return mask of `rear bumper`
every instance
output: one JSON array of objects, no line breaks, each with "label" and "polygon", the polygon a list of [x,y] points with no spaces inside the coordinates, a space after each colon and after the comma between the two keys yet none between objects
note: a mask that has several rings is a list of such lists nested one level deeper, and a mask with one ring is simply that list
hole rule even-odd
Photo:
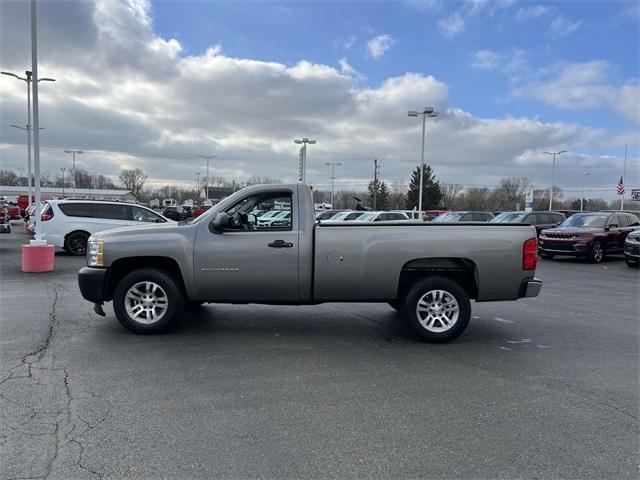
[{"label": "rear bumper", "polygon": [[106,292],[106,281],[108,270],[105,268],[83,267],[78,273],[78,282],[81,294],[83,298],[91,302],[100,304],[108,300]]},{"label": "rear bumper", "polygon": [[543,281],[535,278],[533,279],[525,280],[521,285],[519,298],[523,298],[534,297],[538,296],[541,290]]}]

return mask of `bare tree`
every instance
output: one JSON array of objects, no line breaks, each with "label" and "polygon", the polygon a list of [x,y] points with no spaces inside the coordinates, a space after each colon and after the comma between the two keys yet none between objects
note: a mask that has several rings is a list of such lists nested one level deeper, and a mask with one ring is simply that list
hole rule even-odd
[{"label": "bare tree", "polygon": [[120,172],[119,179],[126,189],[132,192],[137,195],[140,195],[146,181],[149,176],[139,169],[125,169]]},{"label": "bare tree", "polygon": [[526,193],[531,187],[530,179],[518,177],[501,178],[499,185],[495,189],[492,196],[493,203],[496,209],[505,210],[510,210],[523,207],[526,199]]},{"label": "bare tree", "polygon": [[482,187],[471,187],[462,192],[458,200],[458,208],[462,210],[491,211],[493,211],[491,200],[491,192],[488,188]]},{"label": "bare tree", "polygon": [[253,176],[248,179],[246,183],[247,185],[264,184],[280,184],[283,182],[280,179],[266,176]]},{"label": "bare tree", "polygon": [[406,202],[406,195],[408,188],[404,181],[394,181],[391,185],[391,190],[389,198],[389,204],[392,209],[401,209],[405,206]]},{"label": "bare tree", "polygon": [[458,184],[441,184],[440,186],[442,194],[441,204],[443,208],[451,210],[456,208],[456,202],[457,198],[463,189],[462,185]]}]

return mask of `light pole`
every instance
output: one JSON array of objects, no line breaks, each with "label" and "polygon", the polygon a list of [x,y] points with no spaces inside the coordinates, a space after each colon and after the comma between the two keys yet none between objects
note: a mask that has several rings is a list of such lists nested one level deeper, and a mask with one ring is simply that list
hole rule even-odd
[{"label": "light pole", "polygon": [[[25,77],[21,77],[14,73],[2,71],[1,74],[13,77],[26,82],[27,90],[27,102],[28,110],[26,130],[27,132],[27,142],[28,164],[28,207],[30,207],[32,203],[32,171],[31,166],[32,166],[31,143],[31,95],[32,71],[25,71]],[[56,79],[48,78],[42,78],[37,80],[37,84],[42,81],[54,82]]]},{"label": "light pole", "polygon": [[73,187],[73,191],[72,195],[74,199],[76,196],[76,170],[75,166],[76,154],[81,154],[85,153],[81,150],[64,150],[65,154],[66,153],[72,154],[72,165]]},{"label": "light pole", "polygon": [[590,175],[590,172],[586,171],[588,172],[584,172],[582,176],[582,189],[580,207],[580,211],[583,211],[584,202],[584,198],[585,182],[586,176]]},{"label": "light pole", "polygon": [[209,172],[210,160],[214,158],[217,158],[217,155],[198,155],[199,157],[204,158],[207,160],[206,176],[206,200],[210,199],[209,198],[209,182],[210,184]]},{"label": "light pole", "polygon": [[557,155],[568,152],[565,150],[561,150],[563,151],[554,151],[550,152],[548,151],[543,153],[545,153],[553,156],[552,179],[550,194],[549,209],[550,212],[552,210],[554,193],[555,179],[555,175],[556,155]]},{"label": "light pole", "polygon": [[196,177],[196,189],[197,193],[196,194],[196,198],[199,199],[200,191],[201,187],[200,186],[200,176],[201,172],[200,171],[196,171],[195,173]]},{"label": "light pole", "polygon": [[332,210],[334,207],[334,193],[335,173],[335,167],[338,166],[342,166],[341,162],[326,162],[326,166],[331,166],[331,200]]},{"label": "light pole", "polygon": [[297,144],[303,144],[302,151],[302,158],[301,179],[302,183],[306,183],[306,160],[307,144],[313,144],[317,143],[316,140],[312,140],[306,137],[301,139],[296,139],[293,141]]},{"label": "light pole", "polygon": [[66,168],[62,167],[63,168],[60,168],[62,175],[62,197],[64,200],[65,196],[65,172]]},{"label": "light pole", "polygon": [[436,117],[439,115],[437,111],[435,111],[433,107],[426,107],[421,111],[408,111],[408,116],[415,117],[421,115],[423,116],[422,129],[422,141],[421,154],[420,175],[419,206],[418,204],[419,217],[422,222],[422,211],[423,191],[424,169],[424,155],[425,145],[426,123],[426,117]]}]

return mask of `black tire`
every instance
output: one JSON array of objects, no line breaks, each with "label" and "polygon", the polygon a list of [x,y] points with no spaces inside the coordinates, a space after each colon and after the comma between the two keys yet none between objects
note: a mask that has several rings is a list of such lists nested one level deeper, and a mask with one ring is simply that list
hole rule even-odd
[{"label": "black tire", "polygon": [[544,259],[548,260],[552,260],[554,258],[555,254],[551,253],[541,252],[539,252],[539,256]]},{"label": "black tire", "polygon": [[72,255],[81,256],[86,254],[87,242],[89,238],[90,234],[86,232],[82,231],[76,231],[67,235],[65,239],[64,248],[68,252],[72,254]]},{"label": "black tire", "polygon": [[[401,311],[404,320],[408,328],[423,341],[434,343],[442,343],[450,341],[461,335],[468,325],[471,315],[471,309],[469,296],[459,284],[449,278],[437,276],[430,276],[414,284],[404,299]],[[445,327],[444,321],[434,319],[431,329],[423,326],[419,319],[417,309],[418,303],[423,297],[432,298],[434,307],[439,309],[448,302],[446,300],[439,304],[433,295],[427,296],[431,292],[436,290],[446,292],[447,298],[453,297],[457,303],[458,309],[458,315],[450,327]],[[440,327],[435,326],[435,321],[439,322]],[[441,328],[443,331],[433,331]]]},{"label": "black tire", "polygon": [[396,300],[391,301],[387,302],[390,307],[399,312],[401,309],[401,307],[398,301]]},{"label": "black tire", "polygon": [[625,258],[626,265],[629,267],[638,267],[640,266],[640,262],[636,260],[628,259],[630,258]]},{"label": "black tire", "polygon": [[603,242],[599,240],[595,240],[592,244],[587,257],[588,262],[597,264],[602,262],[605,257],[605,250]]},{"label": "black tire", "polygon": [[[155,334],[160,333],[164,330],[183,312],[184,304],[184,299],[182,290],[176,281],[166,271],[150,268],[143,268],[129,273],[117,284],[113,297],[113,304],[115,313],[121,325],[131,332],[138,334]],[[161,318],[150,323],[144,323],[149,314],[145,314],[145,319],[138,321],[127,313],[128,300],[126,296],[129,289],[143,282],[151,282],[160,287],[163,291],[157,298],[166,298],[167,307]],[[144,309],[143,303],[137,304]]]}]

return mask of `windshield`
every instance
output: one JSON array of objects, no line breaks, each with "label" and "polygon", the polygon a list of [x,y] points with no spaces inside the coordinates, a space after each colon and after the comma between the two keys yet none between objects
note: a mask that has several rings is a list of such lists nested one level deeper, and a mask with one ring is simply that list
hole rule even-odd
[{"label": "windshield", "polygon": [[494,218],[490,220],[490,223],[520,223],[524,220],[527,215],[527,212],[503,212]]},{"label": "windshield", "polygon": [[464,212],[449,212],[451,213],[446,213],[441,215],[437,217],[433,220],[432,221],[436,223],[451,222],[453,222],[460,221],[463,216],[464,216]]},{"label": "windshield", "polygon": [[343,220],[351,213],[349,212],[340,212],[331,217],[330,220],[334,221],[337,220]]},{"label": "windshield", "polygon": [[573,215],[563,222],[560,226],[563,227],[589,227],[602,228],[605,226],[608,216],[606,215]]},{"label": "windshield", "polygon": [[362,221],[366,222],[367,221],[371,221],[377,216],[377,212],[369,212],[362,215],[358,218],[353,221]]}]

